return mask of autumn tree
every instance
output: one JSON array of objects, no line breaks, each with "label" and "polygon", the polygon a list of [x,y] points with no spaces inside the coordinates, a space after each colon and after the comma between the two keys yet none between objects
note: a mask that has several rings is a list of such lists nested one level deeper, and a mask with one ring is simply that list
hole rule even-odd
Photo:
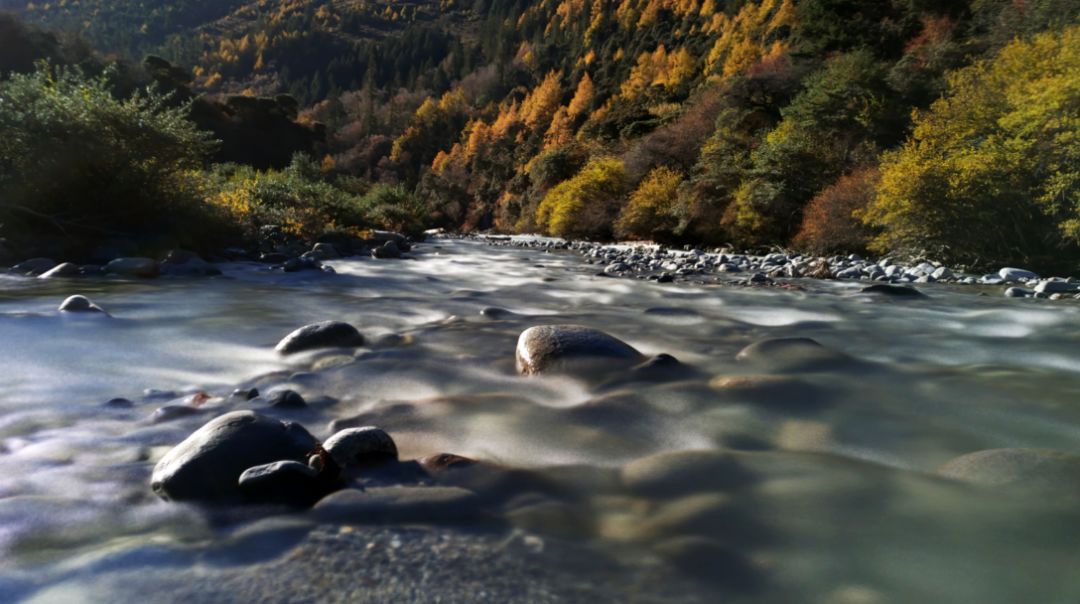
[{"label": "autumn tree", "polygon": [[1025,261],[1040,255],[1051,255],[1080,244],[1080,25],[1057,32],[1042,33],[1029,42],[1016,40],[994,57],[951,74],[946,94],[926,111],[917,115],[913,135],[899,150],[885,154],[878,196],[866,215],[869,223],[884,230],[872,246],[877,250],[927,250],[944,259],[980,263]]}]

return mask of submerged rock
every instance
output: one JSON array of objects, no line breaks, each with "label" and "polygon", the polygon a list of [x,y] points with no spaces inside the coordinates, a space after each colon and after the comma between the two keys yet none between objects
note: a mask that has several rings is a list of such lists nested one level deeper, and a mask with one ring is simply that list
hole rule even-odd
[{"label": "submerged rock", "polygon": [[458,522],[473,520],[484,516],[477,497],[473,492],[457,487],[429,486],[393,486],[372,488],[364,490],[345,489],[329,495],[316,503],[311,513],[320,522],[340,523],[415,522],[435,523]]},{"label": "submerged rock", "polygon": [[105,313],[105,311],[86,297],[81,295],[73,295],[64,300],[58,308],[59,312],[90,312]]},{"label": "submerged rock", "polygon": [[238,485],[239,478],[247,469],[261,465],[286,460],[306,462],[308,453],[316,447],[316,439],[300,425],[259,415],[251,411],[238,411],[223,415],[206,424],[168,452],[156,465],[151,480],[152,489],[163,499],[175,501],[192,501],[212,503],[242,500],[243,495]]},{"label": "submerged rock", "polygon": [[744,486],[752,481],[752,475],[741,466],[733,455],[715,450],[666,452],[639,459],[624,467],[621,474],[624,486],[634,494],[655,498],[671,498],[702,492],[720,491]]},{"label": "submerged rock", "polygon": [[402,257],[402,252],[398,245],[395,241],[391,240],[392,241],[386,241],[383,245],[372,250],[372,256],[377,259],[397,259]]},{"label": "submerged rock", "polygon": [[861,289],[859,293],[868,294],[877,294],[892,297],[921,298],[927,297],[923,293],[913,287],[887,284],[874,284]]},{"label": "submerged rock", "polygon": [[950,478],[987,486],[1012,486],[1043,491],[1069,490],[1080,493],[1080,456],[1051,450],[1024,448],[1004,448],[974,452],[952,459],[939,468],[938,474]]},{"label": "submerged rock", "polygon": [[777,338],[760,341],[748,346],[737,354],[736,361],[766,367],[776,370],[813,370],[829,368],[853,361],[848,356],[825,347],[815,340],[808,338]]},{"label": "submerged rock", "polygon": [[628,344],[604,332],[579,325],[547,325],[529,328],[520,335],[516,349],[517,367],[520,373],[528,375],[571,369],[570,363],[621,362],[631,364],[640,362],[644,356]]},{"label": "submerged rock", "polygon": [[159,273],[159,267],[156,261],[150,258],[140,257],[116,258],[107,264],[104,269],[106,273],[132,277],[147,278],[157,277]]},{"label": "submerged rock", "polygon": [[384,431],[376,427],[363,427],[346,429],[338,432],[325,441],[323,447],[333,458],[335,462],[344,468],[373,465],[389,462],[394,462],[398,460],[398,450],[392,438]]},{"label": "submerged rock", "polygon": [[347,323],[336,321],[326,321],[309,325],[298,329],[289,334],[278,343],[275,350],[282,354],[290,354],[307,350],[323,348],[348,347],[355,347],[363,345],[364,339],[361,333],[354,327]]}]

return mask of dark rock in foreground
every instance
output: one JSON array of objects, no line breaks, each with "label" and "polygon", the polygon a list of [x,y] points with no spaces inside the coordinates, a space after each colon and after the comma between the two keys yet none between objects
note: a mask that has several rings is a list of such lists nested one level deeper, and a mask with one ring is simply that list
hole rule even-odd
[{"label": "dark rock in foreground", "polygon": [[240,476],[249,468],[284,460],[306,462],[307,456],[316,446],[316,440],[308,431],[298,424],[265,417],[250,411],[237,411],[219,417],[209,422],[167,453],[156,465],[151,480],[152,489],[163,499],[175,501],[193,501],[211,503],[239,501],[244,498],[238,484]]},{"label": "dark rock in foreground", "polygon": [[325,321],[303,327],[294,331],[281,340],[275,348],[279,353],[290,354],[312,349],[342,347],[354,347],[363,345],[365,339],[356,328],[347,323],[335,321]]}]

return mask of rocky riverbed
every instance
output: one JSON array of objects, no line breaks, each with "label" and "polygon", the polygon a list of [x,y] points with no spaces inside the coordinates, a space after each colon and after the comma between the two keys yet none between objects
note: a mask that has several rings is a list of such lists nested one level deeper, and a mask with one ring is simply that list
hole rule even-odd
[{"label": "rocky riverbed", "polygon": [[911,296],[910,291],[888,287],[937,283],[988,286],[999,286],[1006,297],[1060,300],[1065,299],[1080,300],[1080,277],[1042,277],[1035,272],[1023,268],[1003,267],[992,273],[972,273],[946,266],[939,262],[923,259],[904,261],[890,257],[870,261],[856,254],[827,257],[778,252],[757,255],[726,250],[672,249],[654,244],[606,244],[535,237],[480,236],[477,240],[496,246],[505,246],[544,251],[568,251],[581,255],[586,263],[599,267],[599,275],[615,277],[631,277],[669,283],[677,280],[759,286],[781,285],[792,279],[833,279],[870,282],[877,292]]},{"label": "rocky riverbed", "polygon": [[1003,297],[1002,287],[1041,287],[1031,276],[971,277],[922,268],[877,262],[826,259],[832,272],[856,269],[863,280],[800,279],[813,265],[802,260],[598,246],[434,239],[411,250],[412,262],[373,252],[364,257],[317,260],[332,270],[285,271],[266,262],[217,262],[213,279],[152,279],[96,275],[0,276],[0,336],[9,371],[0,396],[0,592],[6,602],[310,601],[393,602],[1072,602],[1080,597],[1073,532],[1080,527],[1079,307]]}]

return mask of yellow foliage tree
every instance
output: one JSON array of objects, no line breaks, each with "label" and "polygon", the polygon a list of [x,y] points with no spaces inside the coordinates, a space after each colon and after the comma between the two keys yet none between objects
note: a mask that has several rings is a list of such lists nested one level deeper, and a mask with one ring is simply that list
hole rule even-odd
[{"label": "yellow foliage tree", "polygon": [[660,240],[670,240],[675,236],[687,214],[686,208],[680,202],[679,188],[683,178],[680,173],[670,168],[661,166],[651,171],[631,195],[627,204],[622,210],[615,224],[616,234],[636,238]]},{"label": "yellow foliage tree", "polygon": [[864,217],[868,223],[883,230],[873,243],[874,250],[928,249],[942,258],[987,263],[1024,261],[1037,254],[1057,255],[1063,246],[1080,244],[1080,24],[1059,31],[1041,34],[1029,41],[1015,40],[995,57],[949,74],[947,93],[926,111],[916,115],[912,138],[900,149],[884,156],[878,195]]},{"label": "yellow foliage tree", "polygon": [[571,118],[576,118],[588,112],[592,104],[595,97],[595,92],[594,85],[591,78],[587,72],[582,77],[578,85],[574,95],[570,102],[567,110],[568,114]]},{"label": "yellow foliage tree", "polygon": [[626,191],[626,171],[622,160],[610,157],[595,157],[576,176],[557,185],[549,190],[537,208],[535,223],[549,234],[569,238],[602,238],[610,235],[610,228]]}]

